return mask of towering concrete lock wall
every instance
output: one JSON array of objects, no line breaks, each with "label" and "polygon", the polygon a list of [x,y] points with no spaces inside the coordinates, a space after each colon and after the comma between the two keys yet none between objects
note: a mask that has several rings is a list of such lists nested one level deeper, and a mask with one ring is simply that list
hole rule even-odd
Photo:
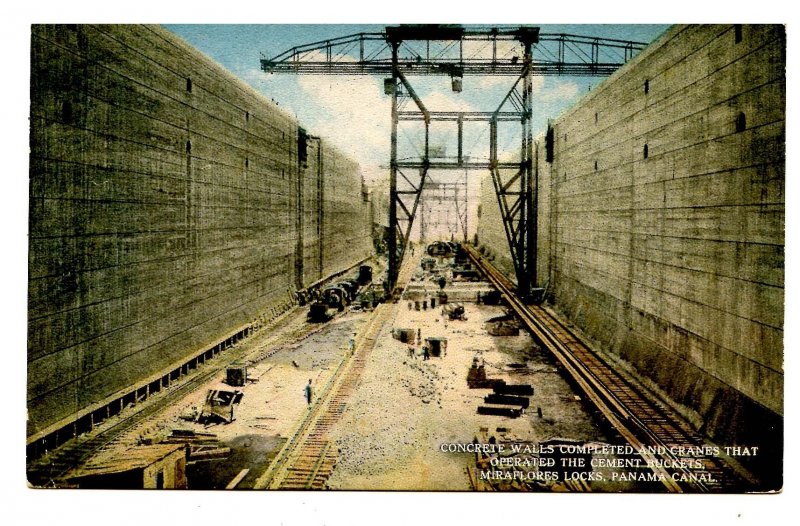
[{"label": "towering concrete lock wall", "polygon": [[[785,130],[785,32],[783,26],[675,26],[552,124],[553,163],[545,163],[546,138],[539,139],[539,286],[549,282],[550,301],[600,348],[630,367],[650,385],[676,402],[696,426],[723,444],[764,445],[764,455],[753,468],[780,461],[782,437]],[[480,243],[506,249],[495,198],[489,186],[483,194]]]},{"label": "towering concrete lock wall", "polygon": [[[28,372],[29,436],[46,432],[161,370],[211,346],[259,317],[273,316],[291,304],[296,289],[351,266],[371,254],[370,204],[360,199],[362,184],[357,165],[323,142],[309,143],[309,163],[298,162],[299,125],[273,104],[175,36],[156,26],[36,26],[32,27]],[[318,148],[322,147],[321,169],[316,169]]]}]

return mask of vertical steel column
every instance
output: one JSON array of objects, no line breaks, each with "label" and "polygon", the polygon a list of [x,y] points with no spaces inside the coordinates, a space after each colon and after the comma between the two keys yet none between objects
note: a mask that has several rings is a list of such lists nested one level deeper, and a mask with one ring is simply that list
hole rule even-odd
[{"label": "vertical steel column", "polygon": [[426,203],[424,199],[420,195],[420,206],[421,210],[420,225],[420,241],[423,247],[426,245],[427,240],[426,235],[427,235],[426,214]]},{"label": "vertical steel column", "polygon": [[497,120],[495,116],[490,122],[490,170],[492,171],[496,170],[497,164]]},{"label": "vertical steel column", "polygon": [[519,283],[523,298],[531,293],[531,287],[536,287],[538,282],[536,264],[537,240],[537,223],[536,196],[537,186],[536,175],[533,169],[533,138],[532,115],[532,45],[530,41],[526,41],[524,54],[525,68],[525,74],[523,95],[525,138],[525,175],[522,182],[526,185],[523,190],[525,198],[525,224],[526,228],[520,237],[525,236],[525,267],[527,271],[527,279],[525,284]]},{"label": "vertical steel column", "polygon": [[469,184],[470,180],[465,169],[464,179],[465,181],[464,190],[465,194],[464,201],[465,202],[464,209],[464,213],[463,242],[466,244],[468,241],[469,219]]},{"label": "vertical steel column", "polygon": [[397,94],[398,66],[398,52],[399,42],[391,42],[392,52],[392,104],[391,111],[392,127],[391,132],[390,177],[389,217],[388,262],[388,277],[389,293],[393,290],[397,282],[399,271],[399,257],[397,251],[397,197],[397,142],[398,120]]},{"label": "vertical steel column", "polygon": [[516,245],[516,256],[519,260],[517,264],[517,291],[521,298],[526,298],[530,290],[531,277],[529,273],[527,251],[529,225],[528,221],[530,208],[529,201],[530,159],[528,155],[529,123],[529,117],[528,110],[530,103],[527,89],[529,76],[526,63],[523,70],[522,86],[521,137],[520,164],[520,187],[518,220],[515,241]]},{"label": "vertical steel column", "polygon": [[460,166],[463,162],[463,113],[459,113],[457,122],[458,134],[458,146],[457,161]]}]

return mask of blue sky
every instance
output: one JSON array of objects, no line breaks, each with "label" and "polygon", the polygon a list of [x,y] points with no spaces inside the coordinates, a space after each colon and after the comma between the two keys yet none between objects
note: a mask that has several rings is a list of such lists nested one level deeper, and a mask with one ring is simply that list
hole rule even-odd
[{"label": "blue sky", "polygon": [[[317,41],[362,32],[381,32],[386,25],[164,25],[168,28],[295,116],[310,133],[323,136],[360,163],[366,179],[374,179],[384,174],[389,155],[390,99],[383,94],[382,78],[374,76],[318,76],[282,74],[267,74],[261,71],[259,61],[262,55],[270,58],[292,47]],[[493,111],[514,82],[510,77],[468,77],[464,78],[463,93],[451,92],[448,77],[412,77],[410,81],[428,108],[434,111],[470,110]],[[534,132],[545,130],[547,119],[556,117],[576,102],[603,79],[596,77],[534,77]],[[541,32],[566,33],[648,42],[652,42],[667,29],[667,25],[541,25]],[[465,130],[465,154],[477,157],[485,156],[488,145],[487,131],[478,126]],[[421,129],[405,127],[399,133],[399,157],[412,156],[421,146]],[[447,147],[450,152],[455,148],[455,130],[443,125],[432,129],[431,144]],[[501,133],[500,145],[515,148],[519,143],[517,128]]]}]

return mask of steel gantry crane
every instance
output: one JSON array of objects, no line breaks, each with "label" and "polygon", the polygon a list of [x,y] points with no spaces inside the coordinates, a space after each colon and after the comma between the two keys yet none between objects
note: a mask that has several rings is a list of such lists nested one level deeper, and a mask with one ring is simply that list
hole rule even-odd
[{"label": "steel gantry crane", "polygon": [[[384,75],[384,92],[391,97],[391,131],[388,272],[390,290],[394,287],[429,170],[490,170],[515,271],[519,295],[528,298],[536,284],[537,167],[534,162],[532,77],[538,75],[602,76],[613,73],[647,44],[639,42],[566,34],[544,33],[532,26],[482,28],[456,25],[401,25],[386,27],[384,32],[360,33],[292,48],[270,59],[262,58],[261,69],[268,73],[347,75]],[[407,79],[414,75],[451,76],[452,90],[460,93],[464,75],[508,76],[516,79],[499,106],[492,112],[430,112]],[[458,131],[458,154],[449,158],[437,157],[429,143],[430,125],[433,121],[454,123]],[[398,124],[404,121],[424,122],[424,147],[417,158],[398,159]],[[466,158],[463,150],[464,122],[481,122],[489,126],[489,159]],[[521,141],[518,159],[506,160],[498,151],[498,125],[508,122],[521,124]],[[416,109],[405,111],[404,105],[411,99]],[[480,45],[481,53],[471,53],[468,48]]]},{"label": "steel gantry crane", "polygon": [[[454,240],[456,233],[465,244],[468,240],[468,206],[469,202],[467,178],[463,176],[460,180],[453,182],[437,182],[430,179],[426,184],[425,193],[421,198],[420,204],[422,211],[420,218],[420,242],[425,243],[431,233],[430,229],[438,227],[438,234],[449,234]],[[427,219],[426,213],[437,216],[433,219]],[[445,228],[443,233],[441,227]]]}]

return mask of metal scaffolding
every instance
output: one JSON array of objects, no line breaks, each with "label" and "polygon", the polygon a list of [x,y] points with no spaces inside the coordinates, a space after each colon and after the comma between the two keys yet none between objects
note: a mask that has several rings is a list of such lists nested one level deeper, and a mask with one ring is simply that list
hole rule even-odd
[{"label": "metal scaffolding", "polygon": [[[273,58],[261,60],[262,71],[270,73],[349,75],[385,75],[384,92],[391,97],[391,135],[388,264],[388,281],[391,288],[395,285],[424,189],[430,178],[429,170],[490,170],[517,279],[518,294],[528,298],[536,284],[537,171],[532,124],[532,76],[539,75],[605,76],[615,71],[647,44],[638,42],[565,34],[541,33],[539,27],[483,28],[449,25],[402,25],[386,27],[383,33],[361,33],[291,48]],[[491,112],[433,112],[428,110],[407,79],[412,75],[431,75],[450,76],[453,91],[461,92],[463,75],[509,76],[516,79],[497,109]],[[458,130],[458,154],[449,158],[431,155],[430,122],[454,122]],[[464,122],[483,122],[489,125],[489,160],[466,158],[463,147]],[[424,122],[424,147],[417,158],[398,160],[398,125],[407,122]],[[511,161],[498,158],[498,123],[518,123],[521,127],[520,159]],[[483,53],[464,52],[470,46],[477,46]],[[403,109],[408,100],[413,101],[412,111]]]}]

